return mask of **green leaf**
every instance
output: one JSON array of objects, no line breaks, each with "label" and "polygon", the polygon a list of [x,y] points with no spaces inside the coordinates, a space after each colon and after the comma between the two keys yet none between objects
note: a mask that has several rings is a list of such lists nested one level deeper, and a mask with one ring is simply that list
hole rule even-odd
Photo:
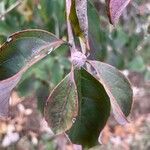
[{"label": "green leaf", "polygon": [[78,99],[77,95],[76,86],[74,82],[74,80],[72,76],[72,72],[66,76],[54,89],[51,93],[47,101],[45,109],[45,118],[48,123],[48,124],[52,129],[53,132],[57,134],[60,134],[71,128],[71,127],[73,123],[73,119],[77,116],[78,110]]},{"label": "green leaf", "polygon": [[52,34],[46,31],[33,29],[34,30],[27,30],[15,33],[16,34],[11,35],[0,49],[0,70],[1,74],[0,79],[1,80],[5,79],[14,75],[23,67],[25,67],[26,64],[28,67],[39,60],[40,60],[53,50],[53,48],[60,46],[63,42],[64,43],[62,40],[58,39]]},{"label": "green leaf", "polygon": [[59,36],[63,36],[63,31],[62,27],[65,23],[65,14],[64,12],[65,2],[61,0],[62,1],[58,0],[41,0],[43,1],[39,1],[38,17],[40,13],[40,15],[43,21],[42,23],[43,23],[42,27],[43,29],[43,25],[48,31],[50,31],[54,32],[55,30],[55,34]]},{"label": "green leaf", "polygon": [[112,34],[112,39],[114,44],[114,48],[117,49],[122,49],[125,45],[127,42],[129,35],[121,29],[120,28],[116,29],[113,33],[114,33],[114,37]]},{"label": "green leaf", "polygon": [[76,35],[80,37],[81,36],[82,37],[83,36],[82,31],[80,27],[80,26],[78,18],[76,11],[76,0],[71,0],[71,5],[69,17],[70,21]]},{"label": "green leaf", "polygon": [[135,56],[132,61],[128,64],[128,68],[133,71],[140,72],[144,72],[146,70],[146,66],[144,61],[142,57],[140,56]]},{"label": "green leaf", "polygon": [[107,44],[106,43],[108,42],[108,38],[107,31],[104,30],[106,29],[102,29],[102,26],[100,24],[100,20],[99,15],[96,9],[93,4],[89,1],[88,2],[88,18],[89,34],[89,44],[92,51],[91,55],[93,60],[93,58],[96,59],[101,60],[105,59],[106,55],[107,55],[106,46]]},{"label": "green leaf", "polygon": [[85,70],[82,67],[81,70],[75,70],[74,74],[76,83],[77,84],[79,107],[78,117],[74,121],[74,123],[72,127],[67,133],[70,139],[73,143],[82,145],[84,147],[90,147],[94,146],[99,143],[98,142],[98,138],[101,131],[104,127],[109,116],[110,112],[110,103],[109,98],[102,84],[98,81],[90,74]]},{"label": "green leaf", "polygon": [[80,37],[81,40],[84,45],[89,49],[88,31],[88,24],[87,9],[87,0],[71,0],[71,5],[69,17],[70,21],[75,33],[78,37]]},{"label": "green leaf", "polygon": [[6,39],[6,36],[0,34],[0,48],[1,46],[5,41]]},{"label": "green leaf", "polygon": [[52,67],[51,68],[51,73],[52,71],[51,75],[52,73],[51,78],[51,82],[55,85],[59,83],[63,77],[64,73],[64,70],[61,64],[59,64],[58,60],[55,59],[55,60]]},{"label": "green leaf", "polygon": [[18,82],[19,82],[22,75],[28,68],[51,52],[54,48],[56,48],[65,42],[59,39],[58,39],[52,34],[42,30],[34,29],[32,30],[26,30],[19,32],[15,33],[9,37],[5,43],[0,48],[0,104],[1,102],[0,109],[0,115],[2,116],[6,116],[8,112],[8,103],[12,89],[16,86]]},{"label": "green leaf", "polygon": [[128,116],[130,112],[132,104],[132,99],[133,93],[129,82],[127,78],[118,70],[112,66],[98,61],[89,61],[89,62],[96,71],[98,79],[103,85],[106,91],[110,98],[112,108],[114,116],[119,123],[121,124],[125,124],[127,121],[126,116]]},{"label": "green leaf", "polygon": [[125,63],[124,54],[121,54],[115,50],[113,50],[109,52],[109,57],[106,57],[108,58],[104,61],[109,64],[110,64],[115,67],[119,69],[123,69],[125,65]]},{"label": "green leaf", "polygon": [[36,92],[37,102],[38,111],[39,109],[43,115],[44,112],[44,108],[46,103],[46,101],[49,95],[50,90],[48,89],[50,89],[49,86],[46,81],[38,80],[38,87],[35,92]]}]

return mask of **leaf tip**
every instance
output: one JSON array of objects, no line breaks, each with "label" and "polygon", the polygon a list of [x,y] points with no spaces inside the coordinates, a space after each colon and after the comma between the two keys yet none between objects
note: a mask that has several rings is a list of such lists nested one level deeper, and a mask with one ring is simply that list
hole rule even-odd
[{"label": "leaf tip", "polygon": [[107,12],[108,10],[108,16],[109,20],[112,25],[116,25],[118,23],[119,19],[122,14],[124,10],[127,6],[129,4],[130,0],[108,0],[107,4],[108,8]]}]

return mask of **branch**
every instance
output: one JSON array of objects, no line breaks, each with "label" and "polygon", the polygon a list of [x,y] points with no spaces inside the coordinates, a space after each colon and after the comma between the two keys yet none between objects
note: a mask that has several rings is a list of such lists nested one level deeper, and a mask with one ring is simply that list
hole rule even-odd
[{"label": "branch", "polygon": [[0,20],[1,20],[10,12],[21,4],[22,2],[23,1],[19,0],[17,1],[12,5],[2,14],[0,14]]}]

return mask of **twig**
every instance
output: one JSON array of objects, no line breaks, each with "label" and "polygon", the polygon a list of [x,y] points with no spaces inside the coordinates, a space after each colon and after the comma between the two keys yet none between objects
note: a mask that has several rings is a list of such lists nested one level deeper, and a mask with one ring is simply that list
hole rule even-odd
[{"label": "twig", "polygon": [[23,1],[19,0],[17,1],[12,5],[2,14],[0,14],[0,20],[1,20],[10,12],[21,4],[22,2]]}]

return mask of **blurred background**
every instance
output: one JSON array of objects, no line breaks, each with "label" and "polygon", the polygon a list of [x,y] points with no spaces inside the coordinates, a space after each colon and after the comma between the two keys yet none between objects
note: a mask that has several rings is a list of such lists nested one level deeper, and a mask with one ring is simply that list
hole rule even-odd
[{"label": "blurred background", "polygon": [[[150,0],[132,0],[130,4],[124,12],[119,22],[115,27],[109,24],[106,8],[105,0],[89,0],[88,7],[89,31],[89,36],[91,51],[90,59],[94,59],[106,62],[118,68],[130,79],[134,93],[134,102],[132,111],[129,117],[130,123],[125,126],[121,126],[116,123],[113,117],[110,118],[101,136],[101,142],[104,144],[91,149],[92,150],[121,150],[150,150]],[[73,147],[64,135],[58,136],[54,136],[52,132],[43,119],[43,107],[50,91],[57,85],[70,70],[70,65],[69,58],[70,54],[68,48],[62,45],[61,47],[29,69],[24,75],[18,86],[13,92],[11,98],[10,118],[0,122],[0,150],[70,150],[77,149],[77,146]],[[0,47],[10,34],[24,29],[35,28],[43,29],[53,33],[60,38],[67,39],[67,34],[65,18],[65,1],[63,0],[0,0]]]}]

